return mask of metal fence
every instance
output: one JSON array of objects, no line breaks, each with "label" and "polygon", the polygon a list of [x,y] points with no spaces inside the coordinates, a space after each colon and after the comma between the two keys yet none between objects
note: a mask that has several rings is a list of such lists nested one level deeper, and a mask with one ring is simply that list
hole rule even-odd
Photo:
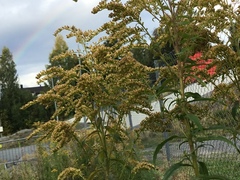
[{"label": "metal fence", "polygon": [[[218,140],[212,140],[208,141],[205,141],[205,145],[198,149],[198,154],[199,160],[205,162],[208,168],[210,175],[218,175],[227,177],[232,180],[240,180],[240,154],[235,147],[230,145],[226,142]],[[207,122],[202,122],[205,126],[212,125],[214,123],[223,125],[230,126],[234,129],[240,123],[235,121],[231,114],[231,109],[226,110],[226,107],[221,107],[221,105],[216,104],[208,107],[213,111],[208,113],[204,119]],[[189,148],[186,142],[179,147],[181,140],[180,138],[179,141],[168,143],[165,146],[160,158],[166,158],[170,165],[171,164],[176,163],[186,156],[184,155],[189,153]],[[185,92],[197,93],[204,97],[208,97],[214,89],[215,85],[218,85],[222,83],[228,84],[232,82],[230,77],[226,77],[224,78],[220,77],[215,80],[214,84],[209,82],[205,87],[197,83],[192,83],[186,87]],[[135,113],[137,112],[131,112],[131,116],[126,118],[126,123],[128,127],[132,124],[136,127],[146,116],[146,115]],[[170,110],[174,108],[175,104],[170,102],[173,102],[176,98],[175,94],[170,94],[164,97],[165,103],[164,105],[166,109]],[[158,101],[156,101],[151,104],[155,113],[160,111],[160,105]],[[230,135],[225,132],[218,132],[221,134],[214,134],[225,136],[226,138],[231,140]],[[215,116],[216,122],[209,121],[208,116],[209,114],[211,117]],[[240,150],[240,140],[238,140],[236,145]],[[165,140],[168,136],[166,131],[163,135]],[[237,113],[238,119],[240,119],[240,112]],[[194,173],[189,171],[184,173],[190,173],[190,174]]]},{"label": "metal fence", "polygon": [[4,165],[6,169],[18,164],[19,163],[27,161],[31,161],[36,159],[36,153],[37,147],[30,142],[27,141],[26,138],[22,138],[20,139],[8,140],[4,141],[0,141],[0,165]]},{"label": "metal fence", "polygon": [[[202,147],[198,149],[198,153],[201,160],[207,163],[208,168],[210,174],[215,174],[224,175],[230,178],[228,179],[236,180],[240,179],[240,155],[233,146],[231,146],[225,142],[214,140],[216,141],[211,140],[206,142],[207,145]],[[14,140],[9,140],[0,142],[0,164],[4,164],[5,168],[9,168],[13,165],[26,161],[35,160],[36,156],[35,154],[37,150],[36,145],[28,144],[25,138]],[[179,142],[172,142],[166,145],[162,155],[172,164],[182,159],[186,151],[186,154],[189,150],[187,144],[182,144],[179,148]],[[186,88],[186,91],[191,92],[196,92],[203,96],[211,92],[214,88],[212,84],[207,84],[204,88],[196,83],[193,83]],[[128,127],[135,126],[139,125],[142,120],[146,117],[146,115],[134,112],[131,112],[127,118],[126,116],[126,120],[131,120],[126,122]],[[170,102],[177,98],[173,95],[175,94],[171,94],[164,98],[169,99],[169,103],[167,100],[164,106],[169,107]],[[160,112],[160,105],[158,101],[152,102],[152,106],[155,112]],[[224,119],[231,114],[216,114]],[[222,83],[220,82],[228,83],[229,79],[225,78],[224,81],[217,80],[217,84]],[[238,140],[237,146],[240,148],[240,143]],[[163,138],[167,138],[167,134],[165,133]]]},{"label": "metal fence", "polygon": [[[198,149],[198,153],[199,161],[206,163],[208,170],[210,175],[218,175],[226,177],[231,180],[239,180],[240,178],[240,156],[239,152],[237,152],[236,148],[223,141],[215,140],[211,140],[205,142],[206,145]],[[168,155],[169,164],[171,165],[182,160],[185,156],[185,154],[189,153],[189,148],[187,144],[188,143],[183,144],[179,146],[180,142],[172,142],[168,144],[168,147],[165,146],[162,152],[163,153],[158,156],[160,158],[167,158]],[[193,174],[192,170],[184,168],[186,169],[182,170],[186,173]],[[238,148],[240,148],[240,141],[238,141],[237,144]]]},{"label": "metal fence", "polygon": [[[209,169],[209,173],[212,174],[223,175],[227,177],[232,180],[240,180],[240,155],[234,147],[223,141],[211,140],[206,142],[206,146],[204,146],[198,149],[198,154],[200,158],[199,160],[204,161]],[[24,137],[20,139],[4,141],[0,142],[1,146],[0,153],[0,164],[4,165],[6,169],[10,168],[14,165],[24,162],[34,161],[38,159],[36,159],[37,146],[32,142],[28,142]],[[186,142],[180,146],[179,145],[179,141],[168,143],[168,151],[165,147],[158,157],[162,159],[167,158],[170,164],[176,163],[177,162],[184,158],[184,154],[189,152],[189,148]],[[185,173],[190,173],[192,172],[185,169]],[[240,141],[238,141],[237,145],[240,149]]]}]

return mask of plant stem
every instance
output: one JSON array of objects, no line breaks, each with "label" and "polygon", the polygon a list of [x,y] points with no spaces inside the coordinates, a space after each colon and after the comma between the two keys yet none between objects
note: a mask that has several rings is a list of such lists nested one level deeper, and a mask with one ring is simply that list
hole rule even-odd
[{"label": "plant stem", "polygon": [[[197,159],[197,154],[195,150],[194,142],[192,132],[192,127],[188,119],[186,118],[184,118],[183,123],[185,124],[186,130],[186,136],[190,150],[191,157],[192,161],[192,164],[194,171],[196,177],[199,177],[199,171]],[[184,89],[185,89],[184,78],[184,62],[179,61],[178,64],[179,69],[180,85],[181,104],[180,104],[182,108],[182,113],[186,114],[187,112],[187,102],[185,98],[185,94]]]},{"label": "plant stem", "polygon": [[188,143],[190,150],[192,162],[192,164],[194,171],[196,177],[200,177],[198,176],[200,175],[199,170],[197,158],[197,152],[195,150],[193,137],[191,131],[191,126],[188,120],[189,119],[185,119],[186,130],[187,132],[187,137]]},{"label": "plant stem", "polygon": [[105,179],[107,180],[109,179],[110,169],[110,162],[108,154],[108,150],[106,136],[106,130],[103,123],[103,119],[101,117],[100,112],[99,110],[98,116],[100,120],[101,118],[101,121],[96,123],[98,124],[96,126],[98,129],[98,136],[99,136],[102,148],[102,149],[104,153],[105,159],[104,157],[105,168],[104,166],[105,172]]}]

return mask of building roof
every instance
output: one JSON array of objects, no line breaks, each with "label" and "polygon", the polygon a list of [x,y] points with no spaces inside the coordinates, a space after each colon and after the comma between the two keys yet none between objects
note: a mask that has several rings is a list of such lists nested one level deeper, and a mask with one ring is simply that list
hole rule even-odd
[{"label": "building roof", "polygon": [[28,87],[24,88],[21,84],[21,89],[26,90],[32,93],[33,95],[37,95],[47,91],[48,89],[48,87],[46,86],[42,86],[32,87]]}]

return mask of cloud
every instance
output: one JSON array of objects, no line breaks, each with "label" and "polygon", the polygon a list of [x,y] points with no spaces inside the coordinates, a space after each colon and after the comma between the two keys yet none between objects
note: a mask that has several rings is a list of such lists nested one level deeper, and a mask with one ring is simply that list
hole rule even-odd
[{"label": "cloud", "polygon": [[29,73],[21,76],[21,81],[20,79],[19,84],[23,86],[24,87],[31,87],[40,86],[37,84],[36,73],[34,72],[30,73]]},{"label": "cloud", "polygon": [[[16,64],[17,71],[19,78],[19,82],[25,86],[33,86],[37,85],[35,77],[41,70],[45,69],[45,65],[49,63],[49,55],[53,48],[55,40],[54,33],[57,29],[65,25],[74,26],[83,30],[96,29],[100,27],[104,22],[108,21],[108,12],[104,11],[97,14],[98,15],[91,14],[92,8],[98,4],[99,0],[88,0],[80,1],[77,3],[71,0],[47,0],[41,1],[23,0],[19,1],[13,0],[6,0],[4,1],[0,1],[0,17],[1,21],[0,36],[0,49],[4,46],[8,47],[13,54],[13,58]],[[78,46],[75,41],[75,38],[67,39],[66,40],[70,49],[76,50]],[[143,18],[149,28],[153,26],[157,28],[157,25],[153,25],[147,14],[143,14]],[[63,36],[67,34],[67,32],[62,32]]]},{"label": "cloud", "polygon": [[[98,28],[107,18],[106,14],[100,13],[98,16],[91,14],[92,8],[100,1],[96,0],[80,1],[76,3],[70,0],[61,1],[57,0],[38,1],[20,0],[22,1],[10,0],[0,2],[0,17],[2,25],[0,31],[0,46],[1,50],[5,46],[9,48],[13,55],[13,58],[16,64],[17,72],[19,76],[19,82],[25,86],[32,86],[36,85],[35,75],[45,68],[45,66],[49,61],[48,57],[51,52],[54,45],[55,38],[53,34],[57,29],[65,25],[73,25],[84,30]],[[74,38],[69,40],[66,40],[70,48],[77,48]]]}]

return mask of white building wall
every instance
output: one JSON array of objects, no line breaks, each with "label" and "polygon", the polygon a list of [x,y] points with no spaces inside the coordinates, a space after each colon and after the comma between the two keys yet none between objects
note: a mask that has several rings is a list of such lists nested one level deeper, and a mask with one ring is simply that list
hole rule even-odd
[{"label": "white building wall", "polygon": [[[186,87],[185,92],[189,92],[198,93],[202,96],[203,96],[213,91],[214,87],[215,86],[211,83],[206,84],[206,86],[202,87],[202,86],[196,83],[194,83]],[[133,127],[138,126],[141,122],[142,120],[146,118],[146,115],[141,113],[137,113],[133,111],[131,111],[131,118],[127,115],[125,118],[126,126],[129,127],[130,127],[130,119],[132,120],[132,123]],[[173,93],[164,97],[165,104],[164,102],[164,104],[166,109],[170,110],[174,108],[175,104],[173,102],[172,104],[170,103],[176,99],[176,97]],[[158,101],[155,101],[151,103],[153,111],[154,112],[159,112],[160,110],[160,105]],[[216,85],[220,84],[221,83],[230,83],[231,81],[229,77],[224,78],[223,81],[221,77],[215,81]],[[73,122],[74,120],[74,118],[70,119],[69,118],[68,122]],[[84,123],[85,119],[83,117],[80,122],[83,123]],[[101,115],[104,116],[104,114]]]},{"label": "white building wall", "polygon": [[[214,85],[211,83],[206,84],[206,86],[202,87],[202,86],[196,83],[193,83],[185,88],[185,92],[189,92],[198,93],[202,96],[203,96],[213,91],[214,89]],[[141,121],[145,118],[146,118],[146,115],[144,114],[133,112],[131,112],[132,117],[132,121],[133,127],[139,125]],[[173,102],[172,104],[170,103],[176,99],[176,97],[173,93],[164,97],[165,104],[164,104],[166,109],[170,110],[174,108],[175,104]],[[218,85],[221,83],[225,83],[227,84],[231,82],[231,79],[228,77],[222,80],[222,79],[220,76],[215,82],[216,85]],[[160,106],[158,101],[154,101],[153,103],[152,101],[153,112],[159,112],[160,110]],[[125,120],[126,120],[126,123],[127,127],[130,127],[129,118],[129,116],[127,116]]]}]

